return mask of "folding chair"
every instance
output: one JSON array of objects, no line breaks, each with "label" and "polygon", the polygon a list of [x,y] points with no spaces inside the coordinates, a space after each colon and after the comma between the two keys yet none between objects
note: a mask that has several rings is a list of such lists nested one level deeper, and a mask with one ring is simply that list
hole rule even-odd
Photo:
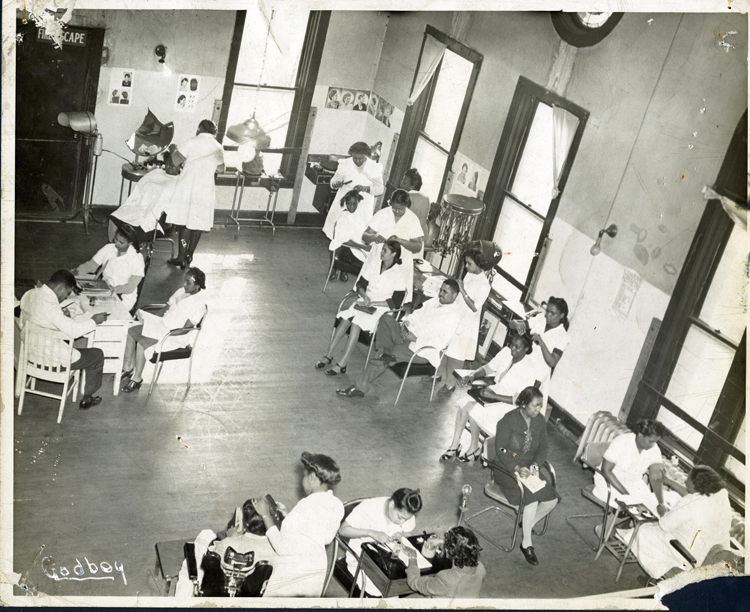
[{"label": "folding chair", "polygon": [[[183,399],[187,397],[191,384],[192,365],[194,350],[208,312],[208,306],[198,324],[194,327],[185,327],[172,330],[161,340],[149,361],[155,365],[155,371],[149,389],[149,396],[151,394],[160,374],[164,362],[178,360],[189,359],[189,369],[187,385]],[[193,333],[192,343],[184,347],[164,351],[164,345],[168,338],[186,335]],[[152,304],[141,308],[145,311],[156,310],[166,307],[166,304]]]},{"label": "folding chair", "polygon": [[[77,401],[80,370],[71,370],[73,346],[73,339],[58,331],[43,329],[28,322],[24,328],[16,384],[18,390],[20,386],[18,415],[22,414],[24,400],[27,393],[60,400],[57,423],[61,422],[68,391],[72,391],[73,401]],[[42,391],[36,389],[36,380],[44,380],[64,385],[60,395]],[[72,386],[69,385],[72,378]]]},{"label": "folding chair", "polygon": [[[492,480],[484,486],[485,495],[498,502],[500,506],[490,506],[465,519],[465,523],[496,547],[507,553],[514,550],[525,506],[525,495],[524,488],[519,481],[520,501],[519,505],[515,505],[509,502],[501,488]],[[505,547],[477,529],[470,521],[487,512],[492,512],[510,517],[514,520],[514,526],[510,546]],[[487,463],[490,467],[514,479],[516,475],[511,472],[503,465],[490,458]],[[556,486],[556,473],[551,463],[547,460],[543,465],[551,476],[552,486]],[[550,513],[544,517],[541,531],[532,533],[542,535],[547,531]],[[486,439],[484,455],[488,453],[486,449],[494,443],[494,437]]]},{"label": "folding chair", "polygon": [[[394,405],[397,405],[399,399],[406,379],[410,376],[432,376],[432,384],[430,398],[430,403],[434,396],[434,391],[437,378],[437,372],[440,368],[436,368],[429,363],[413,363],[414,359],[422,352],[429,350],[435,350],[435,347],[429,346],[425,346],[417,350],[411,357],[408,362],[398,362],[388,367],[401,379],[401,383]],[[443,359],[445,350],[439,350],[440,362]]]}]

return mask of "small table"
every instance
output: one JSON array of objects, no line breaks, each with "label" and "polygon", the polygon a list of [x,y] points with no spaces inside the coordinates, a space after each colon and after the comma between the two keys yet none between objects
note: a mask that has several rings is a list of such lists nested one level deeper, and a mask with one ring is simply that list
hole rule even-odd
[{"label": "small table", "polygon": [[146,175],[150,170],[145,167],[136,168],[131,162],[127,162],[121,166],[121,185],[118,206],[122,204],[122,199],[125,179],[129,182],[128,189],[128,196],[130,196],[133,183],[140,181],[141,178]]},{"label": "small table", "polygon": [[[281,182],[284,177],[280,175],[265,176],[249,174],[241,170],[237,170],[235,189],[229,218],[225,225],[230,221],[235,223],[237,227],[235,239],[239,237],[241,224],[258,223],[261,228],[266,222],[272,227],[272,235],[276,234],[274,220]],[[269,191],[266,209],[263,217],[259,219],[249,218],[241,218],[240,214],[244,189],[248,180],[250,187],[264,187]]]},{"label": "small table", "polygon": [[615,582],[619,581],[624,565],[628,562],[637,562],[635,555],[631,555],[631,549],[639,530],[642,525],[659,521],[658,516],[654,515],[644,504],[640,504],[628,505],[621,500],[616,500],[620,510],[625,514],[634,522],[634,529],[629,541],[625,545],[616,538],[612,538],[612,533],[615,528],[615,519],[613,518],[605,534],[604,545],[613,556],[620,561],[619,567],[616,576]]},{"label": "small table", "polygon": [[[360,571],[364,572],[368,580],[379,590],[383,597],[390,597],[411,594],[415,592],[408,585],[406,575],[406,565],[399,560],[391,562],[391,571],[387,574],[378,563],[379,557],[377,550],[373,544],[365,542],[362,547],[358,566],[353,578],[355,585]],[[442,555],[433,557],[431,567],[421,570],[421,575],[433,575],[444,569],[449,569],[453,564]],[[406,538],[420,553],[424,543],[432,534],[424,534]]]}]

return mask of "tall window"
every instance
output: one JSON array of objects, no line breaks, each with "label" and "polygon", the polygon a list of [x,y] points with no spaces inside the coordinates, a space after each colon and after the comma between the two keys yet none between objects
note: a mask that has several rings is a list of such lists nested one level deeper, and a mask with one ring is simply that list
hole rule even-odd
[{"label": "tall window", "polygon": [[440,201],[458,145],[476,80],[482,61],[481,55],[428,25],[426,28],[411,95],[416,98],[413,104],[407,107],[401,136],[388,182],[388,195],[396,188],[405,171],[411,167],[417,167],[423,179],[422,191],[433,201]]},{"label": "tall window", "polygon": [[489,178],[485,201],[489,208],[479,234],[498,243],[504,254],[493,281],[494,294],[505,299],[524,301],[529,294],[540,257],[581,138],[589,113],[580,107],[520,76],[505,124],[502,136]]}]

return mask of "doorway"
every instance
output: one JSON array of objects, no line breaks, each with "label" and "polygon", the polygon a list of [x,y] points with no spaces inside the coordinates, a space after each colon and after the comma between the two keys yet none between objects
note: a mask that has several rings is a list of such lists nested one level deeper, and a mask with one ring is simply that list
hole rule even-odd
[{"label": "doorway", "polygon": [[95,111],[99,72],[104,35],[104,29],[68,27],[61,50],[56,48],[43,29],[17,19],[16,93],[16,215],[20,217],[66,217],[80,206],[87,169],[82,138],[71,130],[58,124],[57,117],[61,111]]}]

